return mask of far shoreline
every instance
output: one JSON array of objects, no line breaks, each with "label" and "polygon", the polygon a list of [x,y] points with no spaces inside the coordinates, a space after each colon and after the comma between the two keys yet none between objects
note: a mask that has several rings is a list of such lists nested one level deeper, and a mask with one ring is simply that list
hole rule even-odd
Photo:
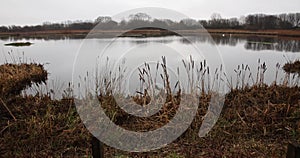
[{"label": "far shoreline", "polygon": [[[132,31],[124,30],[100,30],[95,32],[102,37],[112,37],[116,36],[127,37],[159,37],[175,35],[194,35],[206,33],[205,31],[200,29],[194,30],[173,30],[177,33],[170,31],[166,30],[150,29],[144,29],[140,30],[130,30]],[[213,34],[222,34],[226,35],[231,34],[231,35],[252,36],[259,36],[280,37],[291,37],[296,38],[300,40],[300,29],[286,30],[281,29],[267,30],[254,30],[234,29],[206,29],[208,33]],[[39,37],[57,35],[57,36],[72,35],[84,36],[88,34],[91,30],[47,30],[45,31],[41,31],[19,32],[0,32],[0,37],[5,37],[9,36],[16,37]],[[129,31],[125,33],[125,31]]]}]

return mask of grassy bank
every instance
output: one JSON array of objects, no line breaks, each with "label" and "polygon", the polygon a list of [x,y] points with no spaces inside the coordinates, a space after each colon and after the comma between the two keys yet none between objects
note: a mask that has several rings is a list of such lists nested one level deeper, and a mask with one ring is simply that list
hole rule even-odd
[{"label": "grassy bank", "polygon": [[79,157],[86,156],[90,154],[89,134],[82,123],[76,111],[72,98],[64,98],[60,100],[53,100],[47,95],[21,95],[21,91],[35,84],[45,83],[49,75],[42,65],[38,64],[5,64],[0,66],[0,151],[0,157],[45,157],[49,156],[58,157]]},{"label": "grassy bank", "polygon": [[[279,36],[286,37],[293,37],[297,38],[300,37],[300,29],[294,30],[250,30],[228,29],[207,29],[208,32],[214,34],[229,34],[249,36],[271,36],[275,37]],[[126,30],[102,30],[93,32],[101,35],[101,37],[113,37],[122,34],[121,36],[124,37],[152,37],[163,36],[176,35],[176,33],[165,30],[144,29],[142,30],[132,30],[125,33],[123,32]],[[43,37],[52,36],[67,35],[82,36],[86,35],[91,31],[89,30],[50,30],[48,31],[43,31],[21,32],[0,32],[0,37],[9,36],[14,36],[35,37]],[[176,30],[176,32],[182,35],[194,35],[203,32],[202,30]]]},{"label": "grassy bank", "polygon": [[211,33],[215,33],[232,34],[249,35],[269,36],[276,36],[293,37],[300,37],[300,30],[242,30],[224,29],[208,29],[208,32]]},{"label": "grassy bank", "polygon": [[[213,93],[202,93],[199,97],[199,105],[197,114],[190,127],[183,135],[174,142],[164,148],[150,152],[144,153],[130,153],[121,151],[105,146],[105,157],[170,157],[170,158],[181,157],[285,157],[288,142],[295,142],[300,143],[300,87],[296,86],[291,87],[286,83],[278,85],[267,85],[260,83],[252,86],[245,86],[236,89],[232,88],[230,92],[226,94],[224,107],[217,123],[206,137],[199,138],[198,133],[203,117],[207,111],[210,99]],[[48,156],[59,157],[87,157],[91,156],[90,134],[84,126],[75,108],[74,102],[74,98],[64,98],[60,100],[53,100],[47,95],[20,95],[20,91],[34,83],[38,83],[43,82],[45,78],[35,76],[44,76],[44,71],[43,66],[34,64],[5,64],[0,67],[1,78],[0,87],[9,87],[2,90],[0,106],[1,111],[0,128],[0,154],[4,157],[44,157]],[[100,95],[99,100],[104,106],[108,115],[114,114],[114,121],[122,127],[134,130],[138,130],[146,127],[147,129],[156,128],[172,118],[179,102],[172,102],[165,105],[163,110],[149,119],[134,118],[126,116],[120,109],[116,109],[116,103],[110,94],[106,93],[105,95]],[[22,85],[19,90],[11,92],[5,89],[13,89],[14,85]],[[169,103],[172,97],[179,99],[180,95],[169,95],[165,101]],[[138,103],[139,97],[133,97]]]},{"label": "grassy bank", "polygon": [[3,64],[5,65],[0,65],[0,96],[5,97],[7,96],[20,94],[20,92],[33,83],[40,84],[38,83],[46,82],[48,74],[46,70],[43,69],[43,65],[39,64]]}]

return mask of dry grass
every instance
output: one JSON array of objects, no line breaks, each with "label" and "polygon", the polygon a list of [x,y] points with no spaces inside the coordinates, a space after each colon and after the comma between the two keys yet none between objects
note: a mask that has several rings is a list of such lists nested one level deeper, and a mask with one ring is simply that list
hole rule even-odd
[{"label": "dry grass", "polygon": [[[296,86],[290,87],[285,84],[274,84],[270,86],[263,84],[265,67],[260,65],[258,71],[256,82],[251,86],[243,82],[248,80],[243,73],[245,72],[239,72],[242,68],[236,70],[240,80],[237,87],[230,85],[231,91],[226,95],[224,108],[220,117],[217,123],[206,137],[202,138],[198,138],[198,132],[209,104],[210,99],[213,94],[212,91],[202,91],[199,96],[199,105],[197,114],[188,130],[178,139],[164,148],[150,152],[144,153],[133,153],[125,152],[105,146],[105,156],[108,157],[284,157],[286,152],[286,147],[288,142],[296,142],[300,143],[300,87]],[[70,98],[66,98],[58,101],[51,100],[49,96],[18,96],[19,92],[31,83],[39,80],[28,77],[25,83],[19,91],[8,92],[3,90],[2,94],[6,94],[7,96],[0,105],[5,104],[15,118],[14,120],[6,110],[1,116],[0,143],[0,155],[7,157],[44,157],[48,156],[59,157],[87,157],[91,155],[90,134],[84,126],[79,117],[74,106],[74,99]],[[166,70],[162,76],[165,82],[165,89],[167,93],[167,98],[164,105],[158,113],[148,118],[134,117],[124,112],[117,104],[113,97],[110,89],[105,86],[107,92],[99,94],[99,100],[107,115],[117,124],[127,129],[138,131],[147,131],[159,128],[168,122],[176,113],[180,100],[183,95],[179,86],[176,94],[171,94]],[[147,104],[147,96],[151,94],[152,81],[142,76],[150,72],[143,68],[140,75],[145,82],[151,84],[144,84],[142,92],[131,98],[141,105]],[[11,71],[0,71],[7,75],[3,79],[10,81],[10,85],[14,85],[11,79],[12,75]],[[11,65],[13,72],[17,72],[25,69],[16,65]],[[6,82],[1,80],[0,86],[4,87]],[[201,71],[208,73],[203,66]],[[190,85],[195,84],[191,77]],[[21,81],[22,75],[16,81]],[[115,85],[112,81],[109,85]],[[162,63],[162,67],[167,66]]]},{"label": "dry grass", "polygon": [[0,96],[5,97],[11,95],[16,95],[18,94],[27,87],[34,83],[37,84],[41,83],[46,81],[47,79],[48,74],[46,70],[44,70],[43,65],[39,64],[3,64],[5,65],[0,65]]},{"label": "dry grass", "polygon": [[16,121],[2,115],[0,123],[1,127],[0,134],[0,155],[4,157],[46,157],[50,156],[55,157],[86,157],[91,154],[90,135],[84,126],[76,110],[72,99],[66,99],[58,101],[52,101],[48,96],[40,97],[28,96],[24,97],[14,97],[9,100],[5,101],[9,108],[16,118]]},{"label": "dry grass", "polygon": [[300,76],[300,60],[296,60],[298,61],[286,63],[283,68],[285,71],[285,72],[290,73],[298,73]]},{"label": "dry grass", "polygon": [[[264,85],[259,86],[246,87],[238,90],[234,90],[226,95],[225,106],[217,123],[207,137],[201,138],[198,137],[198,132],[201,125],[202,119],[207,110],[208,105],[210,98],[210,94],[201,94],[198,112],[193,122],[188,130],[179,138],[174,142],[162,149],[153,151],[148,153],[132,153],[124,152],[108,147],[106,147],[108,157],[112,157],[119,154],[126,155],[130,157],[166,157],[171,153],[175,153],[184,157],[284,157],[285,155],[288,142],[296,142],[300,143],[300,87],[291,87],[275,85],[270,86]],[[172,118],[172,116],[165,113],[160,113],[160,117],[155,117],[165,119],[147,120],[141,120],[137,121],[133,119],[125,119],[120,126],[125,126],[129,129],[141,129],[158,128],[167,122],[164,121]],[[174,113],[176,112],[169,106],[169,112]]]},{"label": "dry grass", "polygon": [[45,157],[49,156],[60,157],[64,156],[79,157],[90,155],[90,146],[89,142],[90,136],[80,119],[75,108],[74,102],[72,98],[65,98],[59,101],[50,99],[50,96],[45,95],[41,96],[33,96],[29,95],[21,96],[20,92],[33,84],[38,84],[46,81],[48,73],[44,69],[42,65],[36,64],[5,64],[0,66],[0,83],[1,91],[0,95],[1,99],[0,106],[0,153],[1,157]]}]

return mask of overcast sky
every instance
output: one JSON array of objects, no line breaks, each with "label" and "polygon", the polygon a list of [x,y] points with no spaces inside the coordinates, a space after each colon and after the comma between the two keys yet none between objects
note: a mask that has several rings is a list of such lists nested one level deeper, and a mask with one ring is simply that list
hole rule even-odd
[{"label": "overcast sky", "polygon": [[53,22],[62,22],[68,20],[92,20],[101,15],[113,16],[123,11],[143,7],[161,7],[171,9],[182,13],[192,18],[201,19],[209,19],[212,13],[220,13],[224,17],[238,17],[242,15],[257,13],[275,14],[291,12],[300,12],[300,0],[7,0],[2,2],[0,8],[0,25],[28,25],[41,24],[46,21]]}]

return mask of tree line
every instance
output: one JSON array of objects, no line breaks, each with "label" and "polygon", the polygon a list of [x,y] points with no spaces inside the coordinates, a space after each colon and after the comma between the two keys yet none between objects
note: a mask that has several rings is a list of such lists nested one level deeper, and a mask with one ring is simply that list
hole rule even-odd
[{"label": "tree line", "polygon": [[37,31],[60,30],[92,30],[96,25],[98,29],[105,30],[121,30],[134,28],[138,28],[147,26],[151,26],[159,28],[165,28],[175,30],[179,30],[198,29],[204,27],[208,29],[248,29],[252,30],[263,29],[296,29],[300,27],[300,13],[286,13],[277,15],[255,14],[239,17],[241,18],[222,18],[220,14],[216,13],[212,14],[211,19],[207,20],[183,19],[179,21],[175,21],[168,19],[157,19],[153,18],[149,15],[144,13],[137,13],[129,16],[127,20],[123,20],[119,22],[114,21],[111,17],[107,16],[101,16],[93,21],[69,21],[61,23],[54,23],[46,22],[41,25],[29,26],[0,26],[0,32],[32,32]]}]

